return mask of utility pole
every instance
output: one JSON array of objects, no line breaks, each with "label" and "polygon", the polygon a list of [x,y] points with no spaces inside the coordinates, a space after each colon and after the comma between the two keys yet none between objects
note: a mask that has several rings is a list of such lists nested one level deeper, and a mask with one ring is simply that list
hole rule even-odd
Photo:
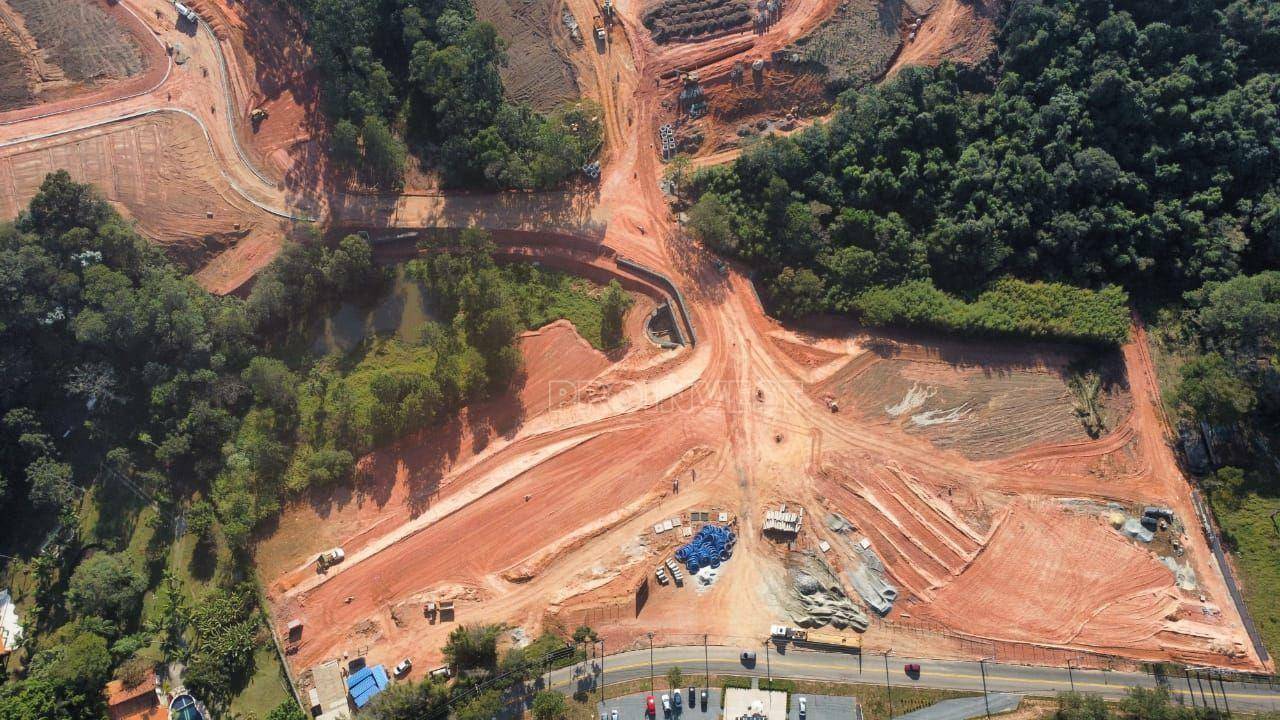
[{"label": "utility pole", "polygon": [[599,673],[600,681],[600,699],[602,706],[605,701],[605,647],[603,637],[598,640],[600,647],[599,653],[600,661],[600,669]]},{"label": "utility pole", "polygon": [[771,668],[769,648],[769,640],[766,639],[763,644],[766,651],[766,657],[767,673],[769,682],[772,683]]},{"label": "utility pole", "polygon": [[708,638],[707,634],[704,634],[704,690],[709,690],[709,663]]},{"label": "utility pole", "polygon": [[[1219,713],[1220,711],[1217,700],[1217,694],[1214,688],[1213,683],[1213,678],[1211,674],[1208,683],[1210,692],[1210,696],[1214,706],[1215,713]],[[1198,675],[1199,678],[1199,672]]]},{"label": "utility pole", "polygon": [[1075,692],[1074,682],[1073,678],[1072,669],[1072,663],[1071,659],[1067,659],[1067,667],[1071,692]]},{"label": "utility pole", "polygon": [[1190,682],[1189,672],[1184,668],[1184,678],[1186,682],[1188,689],[1193,708],[1193,710],[1197,708],[1196,703],[1195,693],[1193,688]]},{"label": "utility pole", "polygon": [[653,647],[653,632],[647,632],[650,648],[650,693],[654,692],[654,670]]},{"label": "utility pole", "polygon": [[982,677],[985,711],[987,720],[990,720],[989,699],[989,695],[986,682],[985,671],[985,662],[988,658],[982,658],[980,661],[980,672]]},{"label": "utility pole", "polygon": [[888,662],[889,650],[886,650],[884,654],[884,665],[886,685],[886,690],[889,710],[888,715],[890,719],[893,717],[893,712],[891,688],[889,680],[889,673]]}]

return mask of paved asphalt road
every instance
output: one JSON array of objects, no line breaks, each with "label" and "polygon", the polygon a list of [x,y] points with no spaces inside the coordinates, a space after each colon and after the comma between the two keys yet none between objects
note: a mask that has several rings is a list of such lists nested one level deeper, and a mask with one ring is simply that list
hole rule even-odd
[{"label": "paved asphalt road", "polygon": [[[886,662],[884,655],[815,652],[788,647],[784,655],[771,647],[768,656],[757,647],[758,660],[752,668],[739,662],[740,648],[711,646],[708,650],[710,673],[765,676],[771,671],[774,677],[855,683],[882,684],[886,683]],[[985,668],[987,690],[994,692],[1009,692],[1048,696],[1073,689],[1119,700],[1128,686],[1154,687],[1161,683],[1149,674],[998,664],[987,662]],[[1280,710],[1280,684],[1275,691],[1266,685],[1214,681],[1189,679],[1179,675],[1166,677],[1166,685],[1173,697],[1201,703],[1225,705],[1234,711]],[[890,685],[983,691],[983,668],[978,662],[936,660],[889,656],[887,674]],[[666,668],[678,664],[684,672],[702,674],[704,667],[703,646],[678,646],[653,649],[653,672],[660,687],[665,685]],[[642,649],[608,656],[603,663],[605,685],[647,677],[650,671],[650,652]],[[590,663],[550,673],[549,684],[552,689],[571,690],[576,682],[574,674],[590,673]],[[922,665],[918,679],[908,676],[902,667],[910,662]]]}]

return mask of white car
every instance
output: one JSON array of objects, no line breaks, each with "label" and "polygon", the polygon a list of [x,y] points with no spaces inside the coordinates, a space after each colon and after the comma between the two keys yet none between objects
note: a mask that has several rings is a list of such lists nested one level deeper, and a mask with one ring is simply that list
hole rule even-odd
[{"label": "white car", "polygon": [[611,715],[611,720],[619,720],[619,712],[616,708],[612,710]]},{"label": "white car", "polygon": [[798,698],[798,704],[799,718],[802,720],[806,719],[807,709],[807,702],[805,697],[802,696]]},{"label": "white car", "polygon": [[670,696],[667,694],[663,694],[661,697],[661,701],[664,713],[664,715],[670,715],[671,711]]},{"label": "white car", "polygon": [[403,676],[410,671],[412,667],[412,663],[409,658],[405,658],[398,664],[394,667],[394,675],[397,677]]}]

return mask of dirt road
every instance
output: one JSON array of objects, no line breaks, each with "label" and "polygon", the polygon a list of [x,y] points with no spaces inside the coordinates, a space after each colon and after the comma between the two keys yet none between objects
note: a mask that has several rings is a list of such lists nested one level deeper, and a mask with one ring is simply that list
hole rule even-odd
[{"label": "dirt road", "polygon": [[[158,182],[199,182],[216,189],[203,219],[257,224],[203,267],[198,275],[211,289],[235,288],[271,257],[277,214],[325,213],[336,225],[408,228],[473,224],[496,228],[505,253],[624,283],[647,298],[644,308],[673,300],[661,283],[617,265],[623,255],[666,274],[682,292],[698,344],[668,352],[649,344],[635,311],[627,321],[630,350],[604,358],[590,355],[564,328],[523,344],[529,375],[518,392],[362,460],[369,479],[335,495],[292,504],[258,554],[276,627],[298,618],[307,628],[289,656],[299,670],[330,657],[359,654],[375,662],[433,658],[453,624],[425,616],[427,601],[453,600],[456,622],[504,621],[532,632],[549,625],[590,622],[616,649],[653,630],[728,638],[761,634],[769,623],[792,620],[794,562],[819,555],[818,540],[837,541],[827,523],[840,515],[879,553],[901,599],[867,634],[867,647],[903,646],[893,627],[913,629],[916,643],[965,654],[994,643],[1261,669],[1194,518],[1187,485],[1163,439],[1149,364],[1137,339],[1123,349],[1131,410],[1095,442],[1074,439],[1056,414],[1072,412],[1041,373],[1055,373],[1042,348],[991,349],[937,338],[907,339],[870,334],[836,320],[801,332],[767,318],[745,274],[717,272],[708,253],[678,230],[658,186],[661,169],[652,141],[667,70],[698,67],[710,74],[787,44],[818,24],[835,4],[830,0],[797,0],[763,36],[728,36],[695,45],[655,46],[638,20],[638,2],[623,0],[607,42],[572,54],[585,88],[605,108],[605,171],[596,190],[583,194],[360,197],[329,195],[325,203],[260,169],[237,135],[235,87],[253,87],[225,57],[211,31],[183,37],[188,59],[151,93],[0,127],[0,185],[17,207],[40,169],[94,146],[105,164],[150,151],[179,160]],[[688,521],[693,510],[733,519],[742,542],[715,582],[678,589],[654,586],[643,604],[636,588],[681,540],[652,528],[666,520]],[[1108,501],[1125,511],[1144,504],[1168,505],[1182,522],[1176,571],[1107,524]],[[883,371],[895,352],[910,353],[921,396],[877,403],[828,405],[831,383],[852,383]],[[1002,413],[1029,418],[1027,433],[998,453],[970,457],[954,446],[963,424]],[[199,217],[164,226],[133,194],[155,180],[136,160],[108,196],[136,214],[145,230],[175,243]],[[794,551],[761,536],[762,513],[780,503],[806,509],[808,522]],[[161,38],[176,32],[154,12],[173,12],[164,0],[124,0]],[[321,576],[310,563],[317,552],[338,543],[348,550],[348,561]],[[986,416],[945,401],[936,385],[981,398]],[[823,555],[835,573],[847,571],[855,559],[839,549]],[[1020,404],[1019,381],[1040,388],[1033,408]],[[595,14],[593,0],[567,1],[579,18]],[[1002,606],[998,617],[975,606],[975,597]],[[160,210],[193,211],[166,196]],[[274,168],[296,167],[286,156]]]}]

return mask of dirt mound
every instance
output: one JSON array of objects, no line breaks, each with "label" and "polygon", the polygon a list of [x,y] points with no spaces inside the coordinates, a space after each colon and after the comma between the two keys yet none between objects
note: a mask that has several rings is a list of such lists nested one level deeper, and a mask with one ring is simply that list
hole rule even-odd
[{"label": "dirt mound", "polygon": [[[131,34],[103,9],[102,5],[92,0],[3,0],[7,10],[0,10],[6,24],[11,24],[15,12],[38,48],[39,60],[59,70],[67,80],[77,83],[94,82],[126,78],[140,73],[144,68],[143,54]],[[51,72],[52,77],[40,77],[40,82],[63,79]],[[21,36],[23,31],[11,26]]]},{"label": "dirt mound", "polygon": [[578,389],[587,385],[610,364],[607,357],[588,343],[568,320],[559,320],[540,329],[521,336],[520,345],[525,361],[525,375],[519,397],[525,413],[530,415],[539,413],[573,399]]},{"label": "dirt mound", "polygon": [[834,14],[813,33],[797,41],[787,50],[797,55],[801,61],[814,64],[823,69],[828,85],[835,90],[863,86],[880,78],[887,72],[902,41],[901,26],[904,10],[901,0],[850,0],[841,4]]},{"label": "dirt mound", "polygon": [[557,4],[554,0],[475,0],[477,18],[493,24],[508,44],[508,53],[512,61],[499,68],[506,96],[515,102],[526,103],[539,110],[545,111],[578,97],[578,88],[574,69],[555,42],[554,30],[561,22],[560,14],[552,11]]},{"label": "dirt mound", "polygon": [[664,0],[659,5],[643,14],[643,24],[651,31],[655,42],[666,42],[679,39],[686,39],[728,31],[747,25],[752,20],[748,5],[744,0]]}]

